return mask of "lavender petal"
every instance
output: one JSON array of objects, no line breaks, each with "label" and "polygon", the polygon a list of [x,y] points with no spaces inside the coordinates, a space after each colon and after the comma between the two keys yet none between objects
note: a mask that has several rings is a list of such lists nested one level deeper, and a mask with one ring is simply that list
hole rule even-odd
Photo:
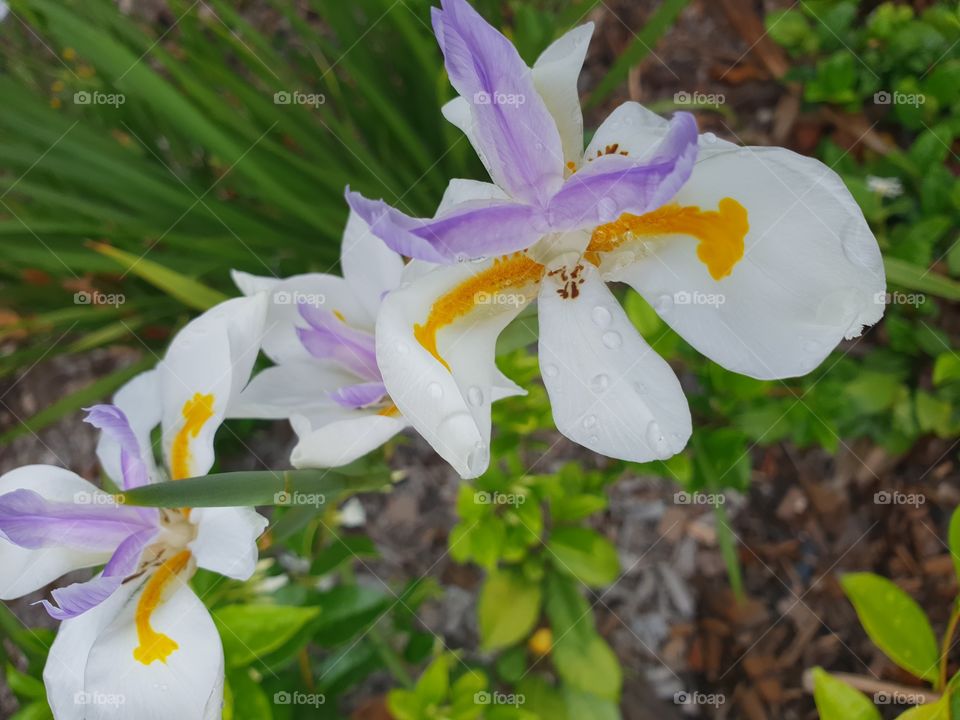
[{"label": "lavender petal", "polygon": [[107,404],[103,404],[84,409],[88,414],[83,420],[113,438],[121,448],[121,468],[124,489],[131,489],[145,485],[150,482],[147,468],[143,460],[141,448],[125,414],[118,406]]},{"label": "lavender petal", "polygon": [[377,402],[383,398],[387,393],[385,385],[381,383],[365,383],[347,386],[331,392],[329,397],[342,407],[359,409]]}]

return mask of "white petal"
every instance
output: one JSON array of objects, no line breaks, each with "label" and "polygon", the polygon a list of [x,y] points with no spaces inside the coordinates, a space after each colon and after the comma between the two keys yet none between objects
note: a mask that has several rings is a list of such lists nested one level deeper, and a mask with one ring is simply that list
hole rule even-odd
[{"label": "white petal", "polygon": [[244,418],[285,419],[294,414],[311,414],[330,412],[338,416],[337,410],[342,408],[330,399],[329,393],[345,386],[361,383],[363,379],[338,364],[317,359],[298,362],[291,362],[264,369],[253,378],[230,408],[229,417]]},{"label": "white petal", "polygon": [[296,275],[283,279],[267,278],[241,274],[234,271],[234,280],[242,290],[266,290],[269,298],[262,342],[263,352],[276,364],[313,359],[297,337],[295,327],[307,325],[299,316],[298,303],[305,303],[340,312],[351,326],[361,329],[372,330],[375,316],[368,311],[358,295],[342,277],[328,274],[312,273]]},{"label": "white petal", "polygon": [[129,718],[140,720],[205,720],[221,717],[222,708],[224,667],[222,644],[217,630],[208,611],[187,584],[178,578],[170,596],[153,612],[150,622],[154,630],[170,637],[179,646],[163,662],[155,661],[147,665],[135,659],[133,653],[139,642],[134,618],[137,602],[145,584],[119,609],[113,620],[100,633],[90,649],[85,668],[84,691],[88,699],[120,696],[123,704],[91,703],[85,707],[85,720],[117,720]]},{"label": "white petal", "polygon": [[366,222],[351,210],[345,229],[341,247],[341,266],[345,278],[371,318],[375,318],[383,295],[398,286],[404,265],[402,258],[372,234]]},{"label": "white petal", "polygon": [[[161,422],[162,406],[159,389],[158,372],[154,369],[137,375],[118,390],[113,397],[112,402],[123,411],[138,442],[150,478],[156,477],[156,465],[151,440],[151,431]],[[96,452],[101,465],[106,473],[118,487],[122,487],[121,456],[120,446],[109,433],[100,433]]]},{"label": "white petal", "polygon": [[442,105],[441,112],[446,119],[464,133],[488,173],[492,176],[491,167],[488,160],[480,147],[475,134],[470,104],[465,98],[459,96]]},{"label": "white petal", "polygon": [[270,292],[282,279],[274,277],[258,276],[235,269],[231,271],[231,278],[240,291],[247,296],[252,296],[262,292]]},{"label": "white petal", "polygon": [[561,137],[565,161],[579,164],[583,151],[583,120],[577,87],[580,73],[594,28],[594,23],[590,22],[571,30],[555,41],[543,52],[535,63],[532,72],[535,86],[556,123]]},{"label": "white petal", "polygon": [[492,183],[468,179],[455,178],[450,180],[438,206],[435,216],[439,216],[458,205],[471,200],[500,200],[509,199],[505,192],[496,185]]},{"label": "white petal", "polygon": [[197,526],[197,536],[189,545],[198,566],[227,577],[243,581],[252,577],[258,558],[257,540],[268,524],[268,520],[251,508],[195,508],[190,511],[190,521]]},{"label": "white petal", "polygon": [[111,624],[132,595],[142,583],[131,582],[123,585],[107,599],[78,617],[61,622],[55,639],[51,647],[43,674],[49,704],[56,720],[71,720],[75,718],[83,718],[95,699],[106,705],[110,701],[125,704],[126,696],[106,697],[94,697],[85,691],[85,670],[91,649],[104,629]]},{"label": "white petal", "polygon": [[656,242],[655,255],[613,273],[610,277],[626,281],[651,302],[666,322],[702,353],[732,371],[764,379],[800,376],[814,369],[842,339],[860,335],[863,325],[872,325],[882,316],[884,305],[876,299],[886,288],[880,250],[861,212],[839,176],[820,162],[780,148],[744,148],[712,155],[697,164],[692,177],[674,199],[677,203],[714,211],[722,198],[731,197],[747,209],[749,226],[743,257],[728,276],[716,281],[697,257],[697,242],[689,236],[672,236]]},{"label": "white petal", "polygon": [[[0,599],[7,600],[17,598],[42,588],[68,572],[105,563],[110,557],[110,553],[100,553],[77,551],[66,548],[53,547],[33,550],[22,548],[0,538]],[[33,490],[46,499],[73,503],[78,495],[88,497],[101,492],[95,486],[68,470],[46,465],[31,465],[18,468],[0,476],[0,495],[20,489]]]},{"label": "white petal", "polygon": [[[628,101],[617,107],[602,123],[592,138],[584,154],[584,163],[604,154],[610,148],[617,146],[616,152],[627,152],[631,158],[644,158],[650,154],[667,133],[670,122],[636,102]],[[716,137],[711,133],[706,133],[699,136],[698,143],[702,157],[717,150],[735,149],[739,146]]]},{"label": "white petal", "polygon": [[639,335],[592,265],[584,264],[582,272],[584,279],[576,299],[563,299],[557,291],[560,287],[554,279],[547,277],[541,289],[539,303],[540,325],[539,355],[543,380],[549,395],[557,429],[568,438],[594,451],[610,457],[640,462],[668,458],[683,449],[692,431],[690,412],[679,382],[670,367]]},{"label": "white petal", "polygon": [[[504,384],[494,361],[496,340],[502,330],[522,309],[526,300],[521,292],[496,291],[498,302],[475,306],[465,315],[437,331],[437,350],[449,365],[450,371],[415,338],[413,326],[425,323],[435,302],[450,292],[467,287],[464,283],[493,266],[493,260],[437,268],[389,295],[383,304],[377,326],[377,358],[389,395],[405,417],[430,444],[465,478],[475,477],[485,470],[489,459],[490,409],[495,387]],[[517,298],[515,303],[500,302],[499,296]]]},{"label": "white petal", "polygon": [[314,468],[337,467],[350,463],[377,448],[409,425],[402,417],[390,417],[377,414],[371,411],[345,410],[350,416],[331,421],[297,415],[291,416],[291,424],[299,440],[291,455],[291,464],[297,468]]}]

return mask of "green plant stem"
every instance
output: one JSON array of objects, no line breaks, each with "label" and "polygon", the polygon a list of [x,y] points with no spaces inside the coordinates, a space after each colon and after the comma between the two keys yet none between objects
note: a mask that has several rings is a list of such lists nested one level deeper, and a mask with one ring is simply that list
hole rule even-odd
[{"label": "green plant stem", "polygon": [[718,503],[714,505],[714,512],[717,522],[718,540],[727,570],[729,580],[738,603],[744,599],[742,576],[738,558],[736,553],[735,540],[729,524],[729,518],[724,504]]},{"label": "green plant stem", "polygon": [[944,636],[941,652],[939,682],[936,689],[942,692],[946,689],[947,682],[949,654],[957,627],[960,620],[960,602],[955,602],[951,614],[947,629]]},{"label": "green plant stem", "polygon": [[414,683],[410,675],[407,671],[403,660],[400,656],[378,630],[372,626],[368,636],[376,649],[380,657],[391,674],[403,687],[409,689],[413,687]]}]

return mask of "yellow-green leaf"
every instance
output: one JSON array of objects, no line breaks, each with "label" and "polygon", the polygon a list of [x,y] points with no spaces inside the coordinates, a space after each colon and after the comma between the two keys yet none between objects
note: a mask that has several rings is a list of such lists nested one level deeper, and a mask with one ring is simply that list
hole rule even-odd
[{"label": "yellow-green leaf", "polygon": [[521,572],[504,569],[491,572],[486,580],[479,599],[479,627],[482,647],[487,650],[503,648],[518,642],[528,635],[535,625],[540,613],[542,594],[540,584],[529,581]]},{"label": "yellow-green leaf", "polygon": [[814,699],[821,720],[881,720],[881,715],[868,697],[844,682],[830,675],[819,667],[813,669],[814,687]]},{"label": "yellow-green leaf", "polygon": [[844,591],[854,606],[861,623],[871,640],[894,662],[917,677],[933,682],[937,679],[939,663],[939,652],[934,634],[926,615],[913,599],[891,581],[871,573],[856,573],[844,576],[841,581]]}]

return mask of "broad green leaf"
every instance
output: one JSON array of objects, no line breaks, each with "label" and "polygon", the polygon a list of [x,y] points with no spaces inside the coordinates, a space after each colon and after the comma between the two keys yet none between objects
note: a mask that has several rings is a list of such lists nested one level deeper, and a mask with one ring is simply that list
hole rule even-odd
[{"label": "broad green leaf", "polygon": [[90,243],[91,247],[96,251],[115,260],[128,272],[135,274],[190,308],[204,311],[227,299],[226,295],[210,288],[196,280],[181,274],[142,256],[136,255],[104,243]]},{"label": "broad green leaf", "polygon": [[622,683],[622,671],[616,656],[608,644],[599,635],[593,634],[586,644],[581,644],[576,635],[571,634],[557,638],[551,653],[551,657],[558,672],[568,685],[609,700],[618,701]]},{"label": "broad green leaf", "polygon": [[946,383],[960,381],[960,355],[951,351],[940,354],[935,360],[933,374],[933,382],[936,387]]},{"label": "broad green leaf", "polygon": [[430,664],[418,680],[415,687],[415,692],[419,699],[421,705],[426,706],[440,704],[446,697],[449,690],[450,658],[446,655],[440,655]]},{"label": "broad green leaf", "polygon": [[859,691],[840,680],[831,676],[821,668],[813,668],[814,690],[814,697],[820,720],[881,720],[881,715],[869,698]]},{"label": "broad green leaf", "polygon": [[6,676],[7,684],[12,691],[21,698],[32,700],[40,700],[46,698],[46,693],[44,685],[40,680],[18,670],[8,663],[6,667]]},{"label": "broad green leaf", "polygon": [[[306,625],[318,617],[321,612],[319,608],[258,604],[246,605],[230,605],[214,610],[212,614],[223,641],[225,659],[228,667],[243,667],[259,660],[278,649],[301,632]],[[304,645],[310,637],[302,637]]]},{"label": "broad green leaf", "polygon": [[871,640],[898,665],[918,677],[933,682],[938,678],[939,653],[934,633],[924,612],[911,597],[889,580],[871,573],[856,573],[843,576],[841,580],[842,587],[855,608],[860,621]]},{"label": "broad green leaf", "polygon": [[225,717],[224,720],[270,720],[273,716],[273,698],[269,697],[260,685],[252,679],[248,668],[241,668],[228,674],[229,697],[232,702],[232,714],[229,719]]},{"label": "broad green leaf", "polygon": [[580,720],[622,720],[618,705],[615,701],[597,696],[596,694],[566,686],[563,690],[563,696],[567,711],[570,717]]},{"label": "broad green leaf", "polygon": [[421,704],[418,695],[411,691],[400,689],[394,689],[389,692],[387,698],[387,706],[392,717],[396,720],[420,720],[421,716]]},{"label": "broad green leaf", "polygon": [[53,716],[48,704],[46,701],[32,703],[22,708],[9,718],[11,720],[53,720]]},{"label": "broad green leaf", "polygon": [[950,715],[950,711],[948,698],[944,697],[934,703],[925,705],[917,706],[908,710],[897,717],[897,720],[951,720]]},{"label": "broad green leaf", "polygon": [[489,574],[481,591],[478,609],[481,644],[485,650],[494,650],[510,646],[522,640],[532,631],[539,617],[542,599],[541,584],[531,582],[520,572],[509,569],[499,569]]},{"label": "broad green leaf", "polygon": [[561,527],[554,529],[547,544],[549,550],[558,569],[579,579],[589,586],[596,587],[607,585],[615,580],[619,572],[619,561],[615,547],[605,538],[593,530],[581,527]]},{"label": "broad green leaf", "polygon": [[[376,588],[359,585],[339,585],[320,594],[315,601],[321,611],[321,615],[316,624],[315,636],[319,642],[329,647],[350,640],[379,618],[394,603],[394,598]],[[409,604],[409,600],[401,595],[403,602]]]},{"label": "broad green leaf", "polygon": [[117,497],[124,503],[130,505],[173,508],[186,507],[228,507],[280,505],[298,507],[307,506],[316,508],[318,512],[329,502],[335,501],[344,493],[378,489],[389,483],[389,479],[376,474],[366,478],[359,478],[327,469],[308,469],[284,471],[247,471],[213,474],[207,476],[153,484],[124,492]]}]

